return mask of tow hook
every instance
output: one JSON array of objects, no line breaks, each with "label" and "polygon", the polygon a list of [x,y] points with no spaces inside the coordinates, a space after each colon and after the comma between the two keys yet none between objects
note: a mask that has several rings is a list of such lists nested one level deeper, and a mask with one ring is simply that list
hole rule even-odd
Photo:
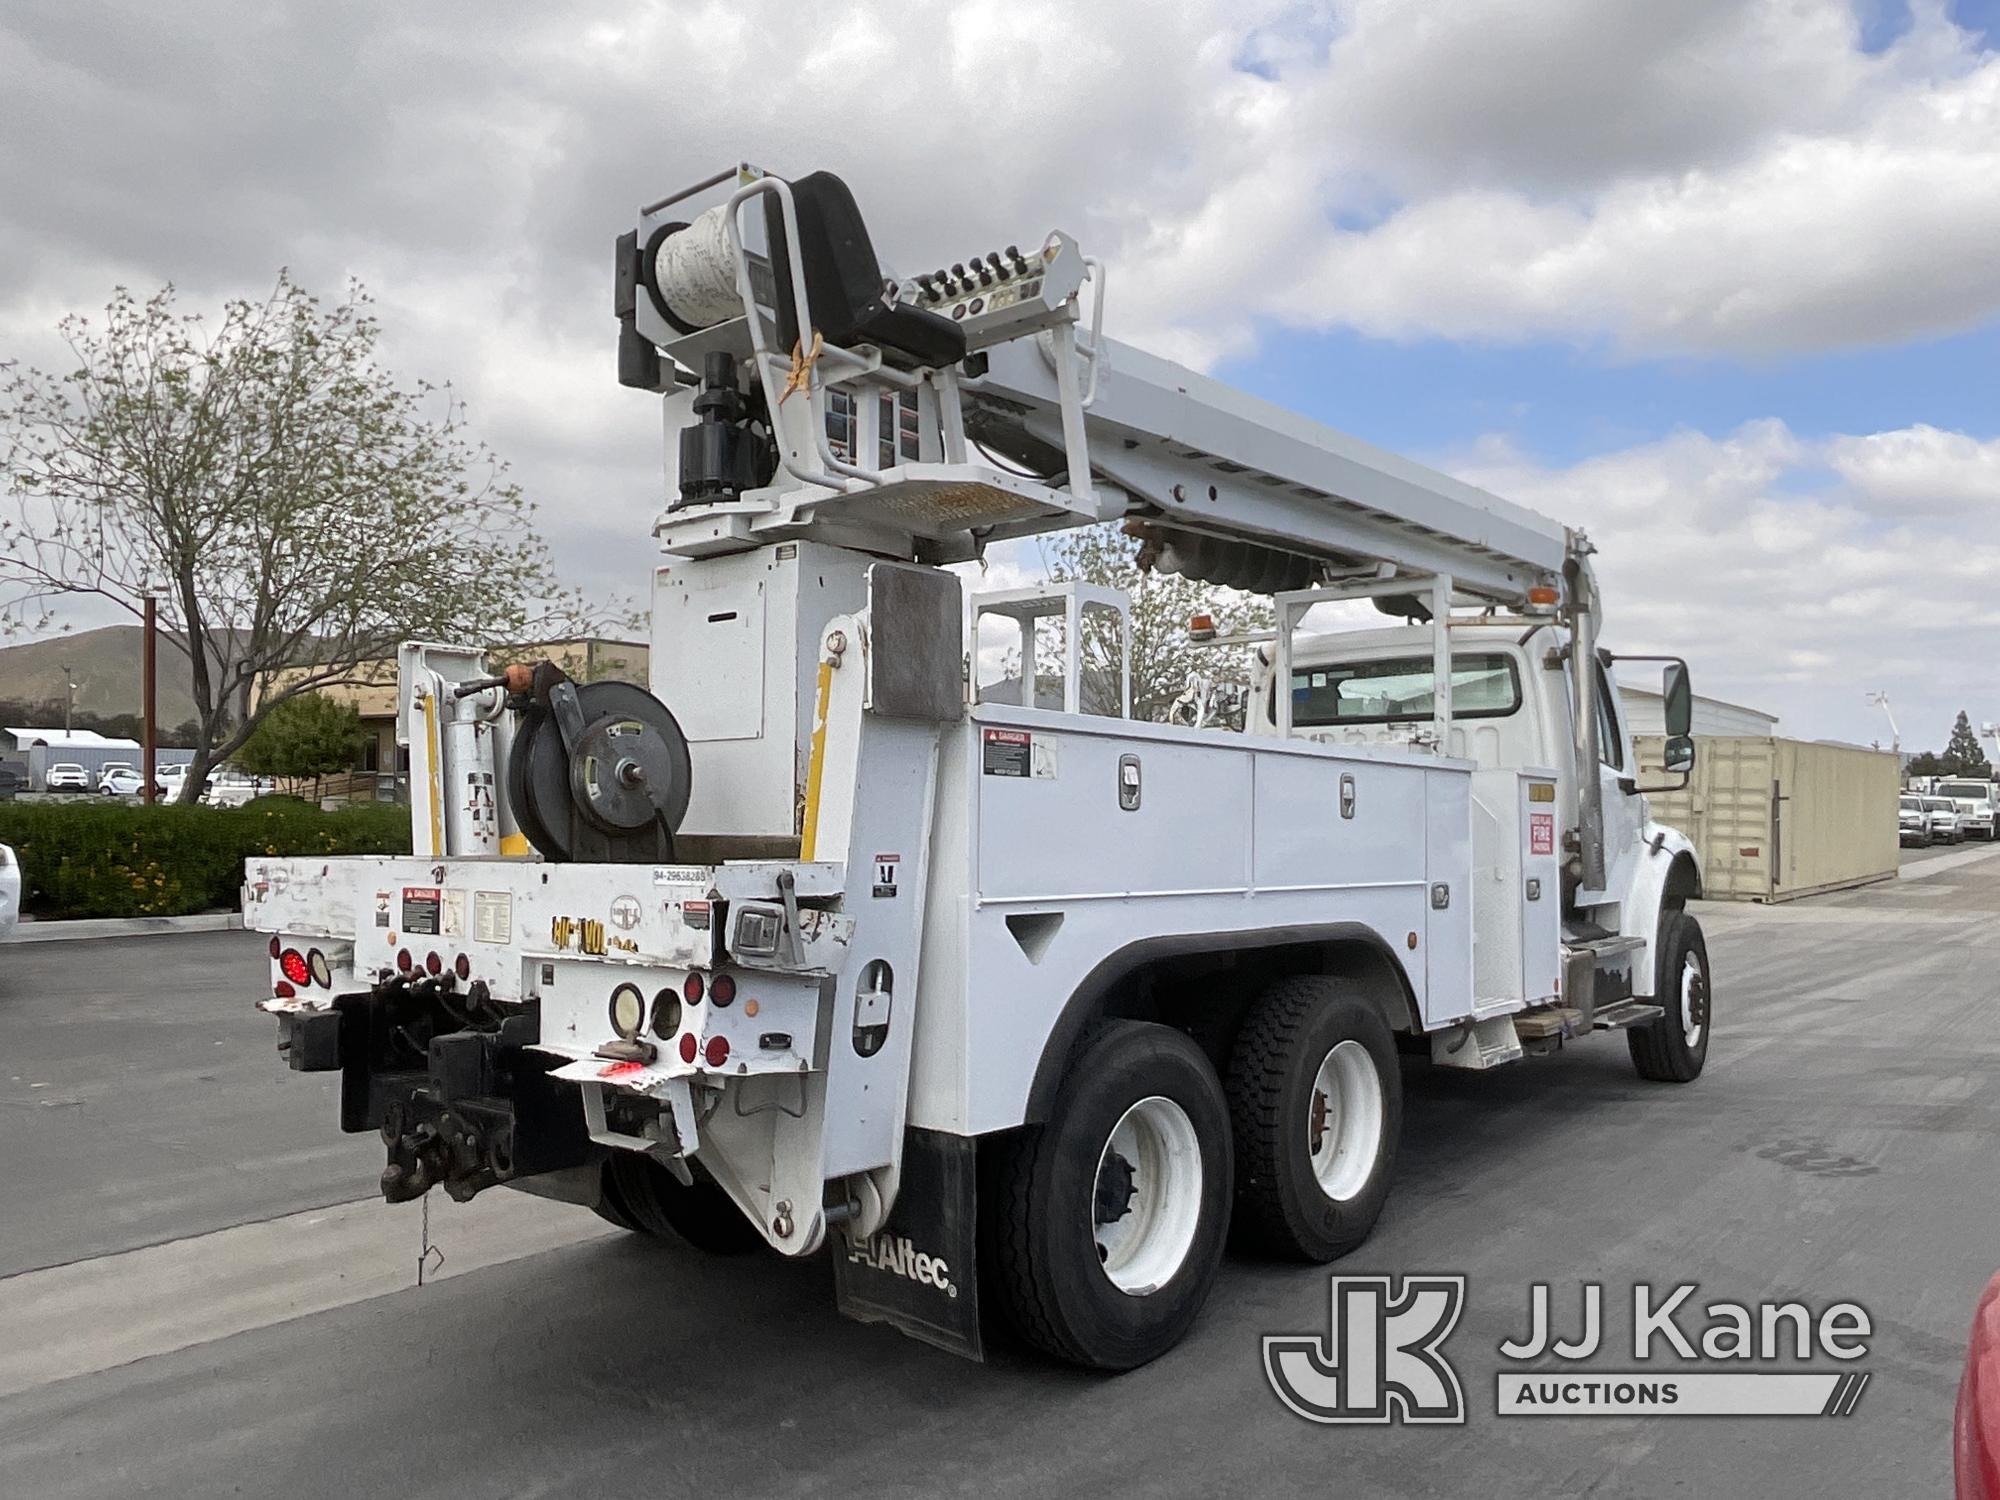
[{"label": "tow hook", "polygon": [[435,1122],[420,1122],[407,1129],[403,1108],[391,1105],[380,1128],[389,1156],[380,1178],[381,1194],[390,1203],[413,1201],[441,1183],[455,1201],[463,1202],[512,1175],[512,1161],[506,1145],[498,1139],[489,1140],[475,1125],[448,1111]]}]

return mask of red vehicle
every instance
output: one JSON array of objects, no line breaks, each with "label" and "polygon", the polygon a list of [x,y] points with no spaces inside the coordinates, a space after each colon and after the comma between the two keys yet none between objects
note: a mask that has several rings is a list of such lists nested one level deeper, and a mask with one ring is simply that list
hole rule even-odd
[{"label": "red vehicle", "polygon": [[1958,1397],[1954,1434],[1955,1500],[2000,1500],[2000,1275],[1995,1276],[1980,1298],[1973,1321],[1965,1370]]}]

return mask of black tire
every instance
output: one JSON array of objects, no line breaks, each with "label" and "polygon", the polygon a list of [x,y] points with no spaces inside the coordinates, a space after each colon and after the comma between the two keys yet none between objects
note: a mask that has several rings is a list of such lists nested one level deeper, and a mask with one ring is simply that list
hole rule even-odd
[{"label": "black tire", "polygon": [[614,1152],[604,1163],[599,1215],[619,1227],[664,1239],[678,1239],[710,1254],[737,1255],[766,1243],[756,1229],[714,1181],[698,1174],[692,1186],[683,1185],[661,1164],[639,1154],[622,1150]]},{"label": "black tire", "polygon": [[[1321,976],[1295,976],[1273,984],[1251,1005],[1232,1052],[1225,1080],[1236,1156],[1235,1235],[1241,1242],[1270,1252],[1323,1263],[1352,1251],[1367,1239],[1390,1190],[1403,1110],[1401,1073],[1394,1034],[1375,1008],[1342,993],[1337,982]],[[1313,1153],[1316,1082],[1321,1066],[1343,1042],[1357,1044],[1373,1067],[1380,1124],[1371,1159],[1354,1163],[1338,1196],[1328,1191],[1315,1171]],[[1327,1115],[1320,1113],[1317,1125],[1323,1140]],[[1368,1101],[1356,1100],[1354,1107],[1366,1111]]]},{"label": "black tire", "polygon": [[[1665,1082],[1690,1082],[1702,1073],[1712,1031],[1712,983],[1704,937],[1696,919],[1684,910],[1667,910],[1661,914],[1657,950],[1655,1002],[1663,1006],[1666,1014],[1646,1026],[1629,1028],[1627,1036],[1632,1062],[1642,1079]],[[1689,1042],[1682,1009],[1682,972],[1690,957],[1698,966],[1697,1039]]]},{"label": "black tire", "polygon": [[[988,1173],[981,1222],[983,1254],[998,1309],[1024,1341],[1050,1356],[1090,1368],[1119,1371],[1145,1364],[1174,1346],[1196,1318],[1212,1286],[1225,1244],[1232,1169],[1226,1103],[1212,1064],[1190,1037],[1167,1026],[1114,1020],[1087,1036],[1067,1071],[1049,1120],[996,1143]],[[1172,1101],[1192,1130],[1201,1170],[1192,1237],[1175,1271],[1149,1292],[1126,1292],[1115,1285],[1100,1255],[1099,1165],[1115,1129],[1134,1107],[1154,1097]]]}]

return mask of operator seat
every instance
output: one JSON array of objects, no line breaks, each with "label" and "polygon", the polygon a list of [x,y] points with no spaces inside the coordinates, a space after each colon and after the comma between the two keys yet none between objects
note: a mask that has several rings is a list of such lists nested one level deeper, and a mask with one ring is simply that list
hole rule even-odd
[{"label": "operator seat", "polygon": [[[885,299],[885,279],[855,199],[842,178],[823,170],[790,182],[803,266],[803,278],[815,326],[827,342],[846,347],[868,342],[881,348],[885,363],[903,370],[948,367],[965,358],[966,342],[963,327],[939,314]],[[799,320],[793,297],[788,243],[773,214],[770,236],[780,348],[790,351],[800,340]]]}]

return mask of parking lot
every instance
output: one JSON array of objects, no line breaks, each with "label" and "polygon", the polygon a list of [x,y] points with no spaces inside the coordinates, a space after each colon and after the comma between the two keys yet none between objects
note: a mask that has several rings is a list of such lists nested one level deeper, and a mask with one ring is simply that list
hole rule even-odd
[{"label": "parking lot", "polygon": [[[615,1233],[586,1211],[503,1193],[429,1206],[435,1277],[415,1287],[424,1210],[371,1202],[379,1143],[336,1134],[333,1080],[285,1073],[252,1001],[263,983],[260,937],[231,933],[20,945],[0,958],[0,1492],[10,1495],[247,1494],[323,1495],[760,1494],[1432,1494],[1461,1491],[1472,1474],[1487,1495],[1931,1495],[1948,1489],[1950,1411],[1973,1297],[2000,1263],[2000,850],[1910,850],[1900,881],[1778,908],[1703,907],[1717,983],[1717,1034],[1705,1077],[1685,1089],[1640,1083],[1615,1037],[1485,1075],[1406,1064],[1408,1109],[1397,1188],[1375,1237],[1340,1270],[1466,1274],[1469,1306],[1449,1345],[1471,1408],[1465,1429],[1314,1427],[1287,1413],[1265,1384],[1260,1337],[1325,1330],[1328,1280],[1321,1269],[1233,1258],[1193,1336],[1164,1359],[1120,1379],[1091,1378],[1003,1350],[979,1367],[834,1316],[826,1261],[720,1260]],[[1701,1298],[1858,1301],[1873,1317],[1866,1401],[1846,1420],[1499,1419],[1493,1412],[1497,1343],[1524,1332],[1527,1286],[1553,1282],[1559,1318],[1571,1318],[1579,1281],[1701,1285]]]}]

